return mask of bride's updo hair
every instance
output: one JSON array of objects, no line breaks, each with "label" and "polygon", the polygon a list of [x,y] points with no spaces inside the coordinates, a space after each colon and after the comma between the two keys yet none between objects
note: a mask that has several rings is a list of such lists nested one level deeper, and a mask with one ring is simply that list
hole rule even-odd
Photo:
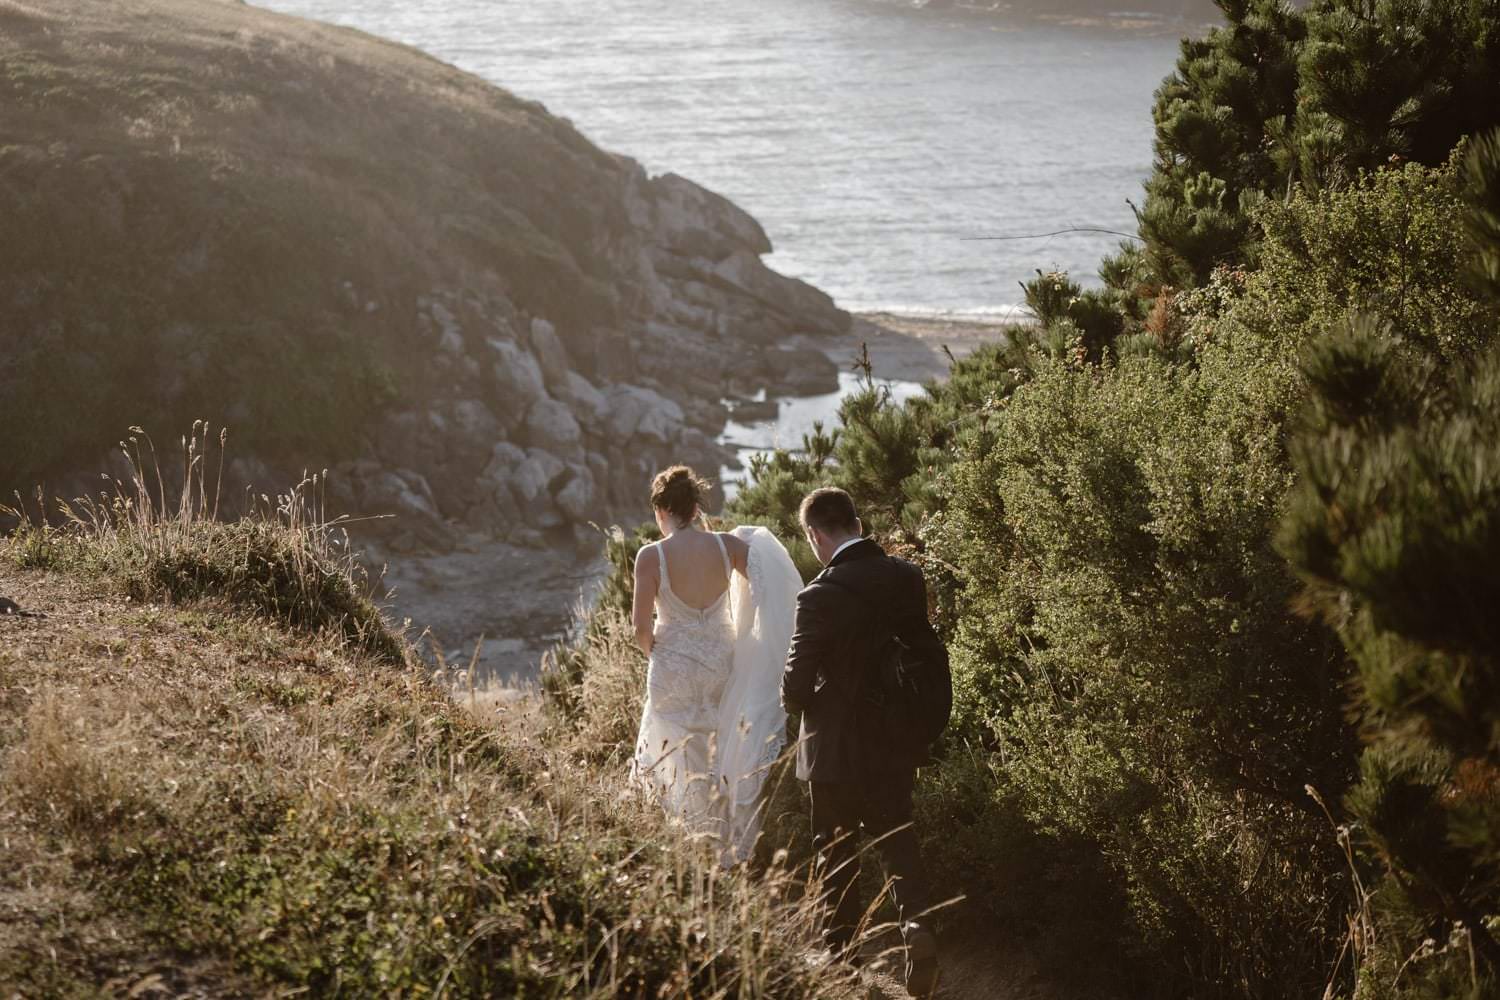
[{"label": "bride's updo hair", "polygon": [[654,508],[664,510],[674,517],[679,524],[684,526],[692,520],[695,512],[705,501],[711,484],[685,465],[675,465],[660,472],[652,479],[651,502]]}]

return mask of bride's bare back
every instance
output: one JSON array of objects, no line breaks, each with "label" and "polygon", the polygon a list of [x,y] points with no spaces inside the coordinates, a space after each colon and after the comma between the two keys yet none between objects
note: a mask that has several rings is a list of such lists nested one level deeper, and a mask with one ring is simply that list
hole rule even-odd
[{"label": "bride's bare back", "polygon": [[712,533],[684,527],[669,537],[642,549],[636,560],[633,618],[638,639],[649,654],[652,614],[661,586],[661,559],[665,559],[671,592],[686,606],[699,610],[711,607],[726,591],[731,581],[726,579],[723,555],[718,547],[721,540],[734,570],[745,574],[749,549],[747,542],[728,533]]},{"label": "bride's bare back", "polygon": [[[695,530],[681,530],[658,543],[666,560],[672,592],[689,607],[703,609],[712,605],[725,592],[731,581],[725,578],[723,560],[718,543],[712,533]],[[720,534],[721,539],[735,569],[743,573],[748,545],[732,535]]]}]

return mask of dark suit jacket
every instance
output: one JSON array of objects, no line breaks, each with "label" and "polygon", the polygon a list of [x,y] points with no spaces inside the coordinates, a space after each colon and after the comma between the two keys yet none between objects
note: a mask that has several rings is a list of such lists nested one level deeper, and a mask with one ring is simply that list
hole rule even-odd
[{"label": "dark suit jacket", "polygon": [[917,760],[897,758],[888,747],[868,746],[857,729],[853,712],[866,674],[885,638],[893,632],[920,657],[948,656],[927,617],[925,581],[919,568],[904,560],[888,556],[878,544],[866,538],[846,548],[798,595],[794,631],[781,685],[781,701],[788,712],[802,711],[797,773],[799,779],[819,782],[861,780],[880,773],[915,767]]}]

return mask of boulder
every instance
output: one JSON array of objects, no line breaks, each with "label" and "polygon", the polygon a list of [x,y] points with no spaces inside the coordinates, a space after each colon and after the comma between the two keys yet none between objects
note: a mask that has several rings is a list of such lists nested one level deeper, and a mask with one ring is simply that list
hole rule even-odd
[{"label": "boulder", "polygon": [[464,517],[464,522],[473,528],[491,533],[494,537],[504,537],[511,527],[523,520],[521,506],[505,481],[487,481],[480,501],[468,509]]},{"label": "boulder", "polygon": [[396,514],[395,530],[401,534],[409,534],[422,544],[435,548],[450,547],[454,539],[452,530],[443,522],[425,477],[409,469],[383,471],[363,481],[362,505],[366,514]]},{"label": "boulder", "polygon": [[506,539],[512,544],[519,547],[540,549],[546,547],[545,537],[537,529],[517,524],[509,533]]},{"label": "boulder", "polygon": [[484,483],[507,483],[514,471],[527,457],[522,449],[507,441],[499,441],[493,445],[490,458],[480,477]]},{"label": "boulder", "polygon": [[451,431],[465,446],[463,450],[474,448],[489,449],[489,443],[501,435],[501,425],[495,415],[483,401],[476,399],[461,399],[451,405],[449,425]]},{"label": "boulder", "polygon": [[567,462],[540,448],[526,448],[526,457],[534,462],[539,462],[547,475],[547,483],[553,483],[563,472],[567,471]]},{"label": "boulder", "polygon": [[779,413],[779,403],[775,398],[761,400],[755,400],[745,399],[734,402],[731,412],[734,420],[742,424],[750,424],[775,420]]},{"label": "boulder", "polygon": [[388,468],[412,468],[423,467],[441,459],[445,455],[440,431],[435,431],[427,413],[414,410],[401,410],[386,414],[372,437],[377,455],[382,465]]},{"label": "boulder", "polygon": [[839,366],[823,352],[812,348],[795,348],[767,351],[762,356],[762,367],[776,390],[793,395],[818,395],[838,391]]},{"label": "boulder", "polygon": [[666,444],[675,439],[682,427],[682,411],[677,407],[674,413],[663,407],[653,407],[646,412],[637,426],[636,433],[638,437],[659,444]]},{"label": "boulder", "polygon": [[600,328],[594,330],[591,338],[592,350],[580,357],[580,369],[599,382],[620,382],[634,377],[639,369],[635,338],[624,331]]},{"label": "boulder", "polygon": [[486,342],[494,357],[491,368],[495,383],[496,405],[503,414],[517,420],[540,400],[547,398],[542,370],[536,358],[516,344],[497,338],[491,338]]},{"label": "boulder", "polygon": [[[610,475],[609,461],[603,455],[596,452],[589,452],[586,456],[585,462],[595,483],[596,492],[605,491]],[[606,499],[601,495],[600,500]]]},{"label": "boulder", "polygon": [[587,467],[575,464],[570,466],[571,475],[555,496],[557,507],[569,519],[574,522],[583,522],[596,515],[595,507],[596,491],[593,475]]},{"label": "boulder", "polygon": [[460,324],[451,311],[442,302],[432,301],[428,307],[428,311],[440,330],[438,347],[440,351],[457,356],[464,353],[465,343]]},{"label": "boulder", "polygon": [[648,513],[649,477],[642,474],[639,464],[632,456],[627,454],[623,445],[615,444],[609,448],[607,455],[607,475],[605,480],[610,501],[631,509],[639,509],[643,515]]},{"label": "boulder", "polygon": [[848,313],[836,307],[827,294],[802,281],[786,277],[768,269],[753,252],[737,251],[705,267],[697,276],[698,280],[717,285],[726,291],[740,293],[758,301],[762,307],[781,316],[789,328],[797,332],[843,334],[849,330],[852,320]]},{"label": "boulder", "polygon": [[508,483],[516,498],[525,507],[545,503],[551,498],[550,486],[553,479],[567,468],[558,458],[538,449],[533,449],[514,469]]},{"label": "boulder", "polygon": [[596,432],[601,431],[609,414],[610,405],[604,394],[579,373],[570,371],[558,382],[554,384],[553,391],[558,401],[566,405],[584,428]]},{"label": "boulder", "polygon": [[688,424],[714,436],[722,432],[729,417],[728,409],[721,401],[722,389],[716,386],[713,397],[690,399],[684,407],[685,419]]},{"label": "boulder", "polygon": [[754,218],[730,201],[677,174],[666,173],[649,181],[649,191],[653,201],[655,234],[662,244],[680,254],[715,259],[737,249],[755,256],[771,252],[773,248],[763,228]]},{"label": "boulder", "polygon": [[567,406],[561,402],[548,398],[534,402],[526,414],[525,427],[528,444],[554,453],[568,454],[578,450],[582,435],[580,426]]},{"label": "boulder", "polygon": [[562,524],[562,517],[557,511],[550,487],[553,480],[565,468],[560,461],[544,452],[534,450],[517,468],[510,481],[509,485],[519,506],[519,519],[536,528],[549,528]]},{"label": "boulder", "polygon": [[670,431],[683,423],[684,415],[682,408],[675,402],[650,389],[632,385],[615,385],[604,392],[609,405],[608,423],[605,429],[606,436],[613,440],[623,442],[638,434],[663,443],[674,436]]},{"label": "boulder", "polygon": [[553,324],[546,320],[539,317],[532,319],[530,326],[530,341],[532,349],[539,363],[546,384],[553,387],[567,377],[572,371],[572,365],[567,349],[558,335]]},{"label": "boulder", "polygon": [[549,490],[558,483],[559,479],[567,469],[568,465],[558,457],[542,449],[533,447],[527,450],[527,459],[538,463],[545,474]]}]

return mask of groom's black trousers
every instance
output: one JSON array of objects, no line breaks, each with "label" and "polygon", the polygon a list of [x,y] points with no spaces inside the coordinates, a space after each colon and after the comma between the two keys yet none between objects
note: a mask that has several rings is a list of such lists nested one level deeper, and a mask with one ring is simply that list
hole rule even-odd
[{"label": "groom's black trousers", "polygon": [[859,780],[843,782],[809,782],[813,843],[824,878],[824,891],[833,909],[823,931],[828,945],[840,949],[849,943],[865,910],[856,882],[860,867],[859,832],[862,826],[893,883],[892,892],[902,921],[917,918],[930,904],[928,885],[912,820],[912,795],[915,772],[909,768],[869,775]]}]

